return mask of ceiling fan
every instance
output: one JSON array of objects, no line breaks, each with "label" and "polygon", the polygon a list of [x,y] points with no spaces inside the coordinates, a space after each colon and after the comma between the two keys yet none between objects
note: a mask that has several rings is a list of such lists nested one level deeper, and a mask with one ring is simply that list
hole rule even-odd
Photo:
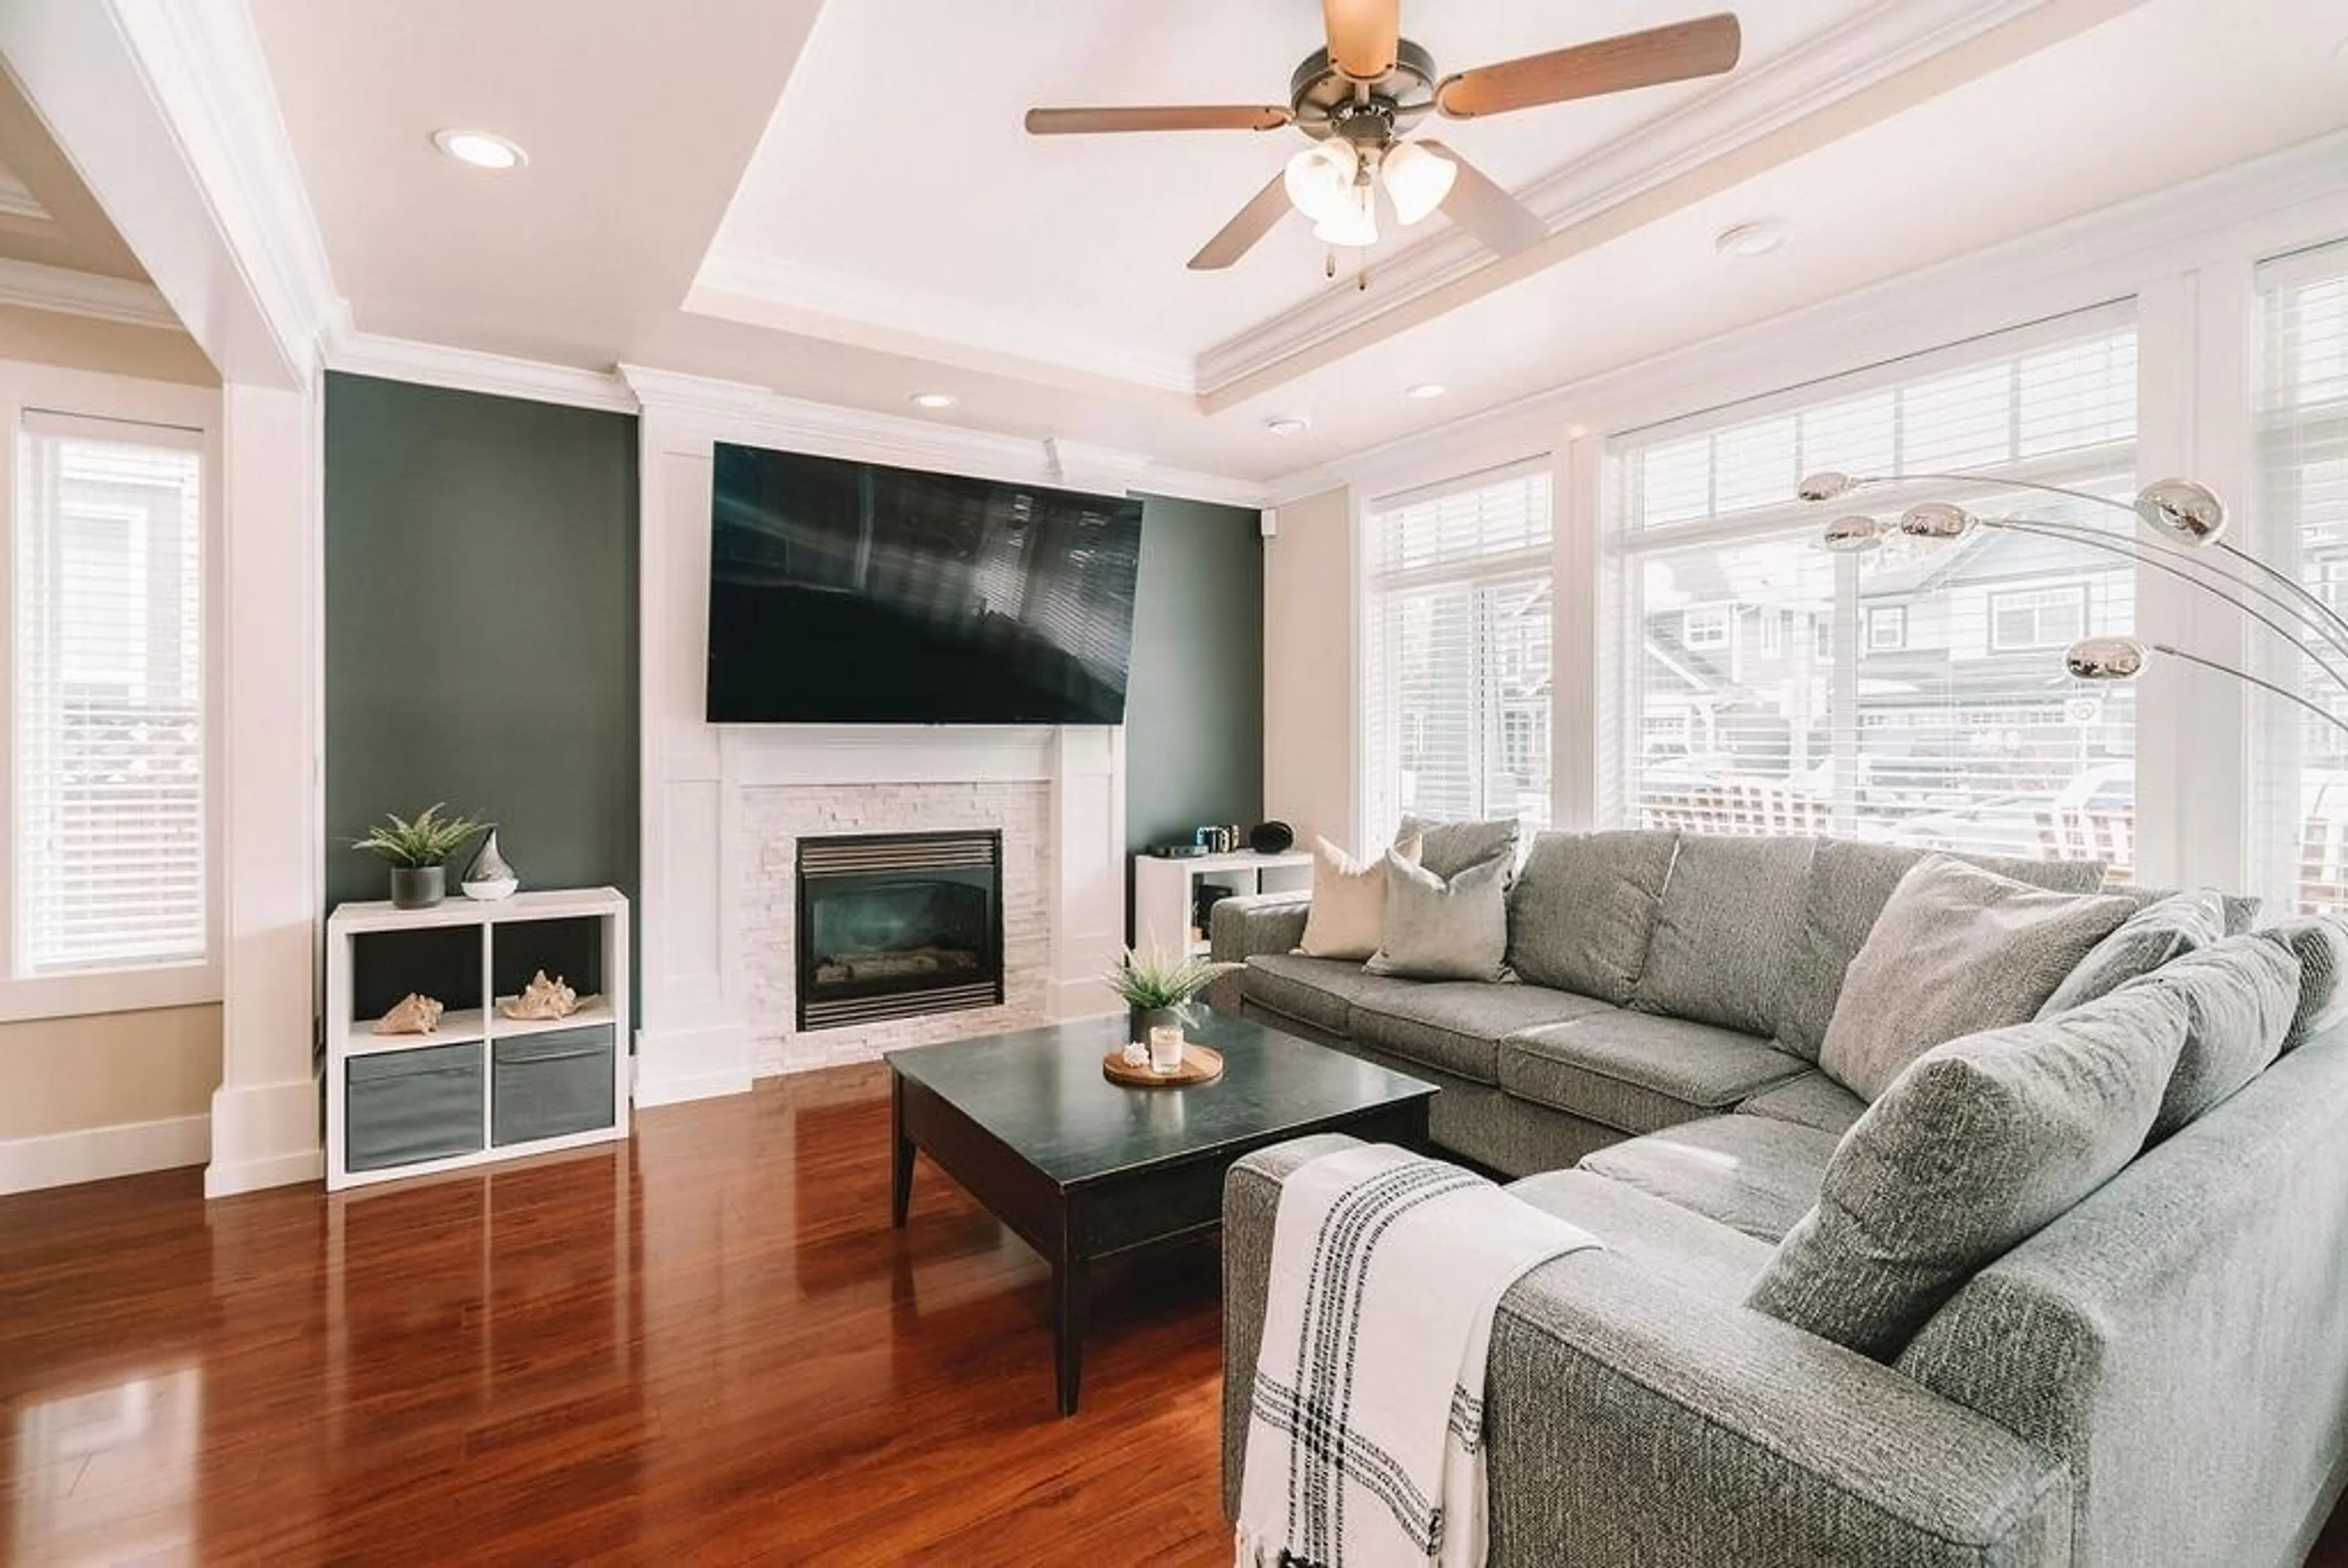
[{"label": "ceiling fan", "polygon": [[1035,135],[1295,128],[1313,139],[1189,261],[1190,270],[1218,271],[1233,265],[1293,209],[1315,220],[1314,234],[1334,247],[1366,247],[1377,241],[1377,190],[1383,186],[1397,220],[1407,227],[1439,209],[1503,257],[1537,242],[1547,231],[1540,218],[1439,140],[1404,138],[1429,111],[1462,120],[1723,73],[1738,62],[1742,34],[1735,15],[1721,14],[1529,56],[1443,77],[1427,50],[1400,36],[1400,0],[1322,0],[1328,45],[1307,56],[1292,74],[1288,105],[1031,108],[1025,128]]}]

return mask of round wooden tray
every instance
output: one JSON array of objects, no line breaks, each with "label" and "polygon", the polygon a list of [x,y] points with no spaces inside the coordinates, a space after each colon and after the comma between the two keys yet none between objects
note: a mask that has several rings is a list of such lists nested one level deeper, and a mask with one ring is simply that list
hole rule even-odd
[{"label": "round wooden tray", "polygon": [[1144,1066],[1128,1066],[1122,1059],[1122,1046],[1106,1053],[1102,1064],[1104,1075],[1112,1081],[1130,1087],[1157,1088],[1185,1087],[1209,1083],[1220,1079],[1225,1069],[1220,1053],[1208,1047],[1188,1042],[1184,1043],[1182,1066],[1176,1073],[1159,1074]]}]

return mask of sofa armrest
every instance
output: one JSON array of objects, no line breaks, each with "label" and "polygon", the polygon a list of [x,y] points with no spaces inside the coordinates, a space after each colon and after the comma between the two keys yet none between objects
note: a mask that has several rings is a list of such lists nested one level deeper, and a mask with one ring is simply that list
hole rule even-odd
[{"label": "sofa armrest", "polygon": [[[1766,1316],[1684,1289],[1603,1249],[1571,1254],[1526,1276],[1505,1297],[1495,1321],[1486,1392],[1492,1561],[1498,1564],[1570,1562],[1582,1568],[1666,1563],[1759,1568],[1822,1563],[2033,1568],[2069,1562],[2072,1496],[2067,1468],[2011,1433],[1887,1368]],[[1238,1163],[1225,1185],[1223,1505],[1235,1515],[1281,1180],[1306,1159],[1352,1142],[1326,1136],[1282,1145]]]},{"label": "sofa armrest", "polygon": [[[1239,963],[1254,955],[1292,952],[1301,942],[1310,905],[1310,893],[1235,895],[1215,903],[1210,916],[1210,958],[1218,962]],[[1217,1011],[1236,1015],[1241,1006],[1241,977],[1232,973],[1212,983],[1206,993],[1210,1005]]]}]

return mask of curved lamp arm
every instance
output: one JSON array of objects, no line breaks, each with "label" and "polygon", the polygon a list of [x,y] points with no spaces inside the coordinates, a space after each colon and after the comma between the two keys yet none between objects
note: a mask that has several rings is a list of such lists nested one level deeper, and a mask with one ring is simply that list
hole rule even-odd
[{"label": "curved lamp arm", "polygon": [[2075,678],[2094,682],[2122,682],[2133,680],[2143,669],[2147,654],[2155,652],[2225,674],[2295,704],[2347,734],[2348,721],[2301,693],[2250,672],[2165,643],[2147,643],[2128,637],[2087,638],[2073,644],[2065,656],[2067,669]]}]

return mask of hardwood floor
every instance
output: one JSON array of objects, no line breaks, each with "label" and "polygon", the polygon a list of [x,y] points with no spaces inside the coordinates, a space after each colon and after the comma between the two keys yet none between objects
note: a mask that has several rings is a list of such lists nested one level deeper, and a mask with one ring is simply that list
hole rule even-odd
[{"label": "hardwood floor", "polygon": [[[1217,1502],[1218,1326],[1213,1249],[1191,1246],[1098,1277],[1082,1413],[1055,1418],[1045,1266],[931,1167],[919,1172],[911,1228],[890,1230],[886,1081],[880,1070],[856,1067],[767,1085],[752,1095],[646,1112],[633,1143],[542,1163],[330,1198],[310,1187],[203,1204],[196,1172],[172,1173],[0,1200],[0,1555],[12,1562],[606,1562],[1208,1564],[1231,1557]],[[2348,1509],[2312,1561],[2348,1566]]]}]

